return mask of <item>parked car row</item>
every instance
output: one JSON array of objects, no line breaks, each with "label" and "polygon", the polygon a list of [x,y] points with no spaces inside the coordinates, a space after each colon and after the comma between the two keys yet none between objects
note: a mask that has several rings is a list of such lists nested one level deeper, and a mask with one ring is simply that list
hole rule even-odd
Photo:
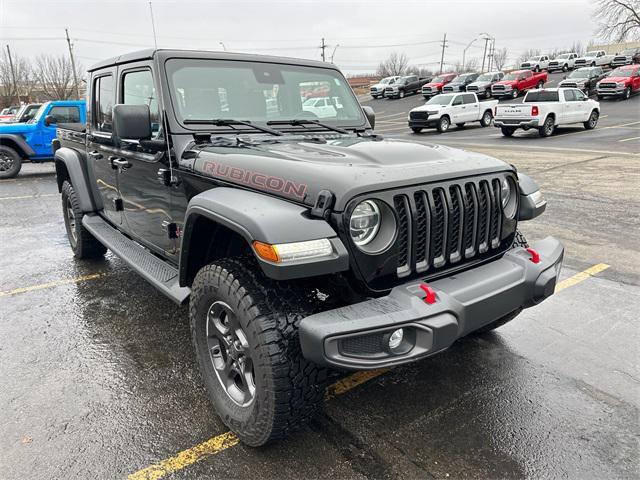
[{"label": "parked car row", "polygon": [[574,68],[589,67],[607,67],[614,68],[619,66],[640,63],[640,47],[626,49],[619,54],[613,55],[608,54],[603,50],[595,50],[586,52],[582,57],[574,52],[563,53],[552,59],[547,55],[543,55],[535,56],[519,64],[521,69],[527,69],[537,72],[544,70],[551,72],[560,70],[565,72]]}]

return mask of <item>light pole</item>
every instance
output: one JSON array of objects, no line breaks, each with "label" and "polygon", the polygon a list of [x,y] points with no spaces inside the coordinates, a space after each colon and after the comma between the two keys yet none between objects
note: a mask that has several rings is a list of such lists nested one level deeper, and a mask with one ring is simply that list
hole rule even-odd
[{"label": "light pole", "polygon": [[340,46],[340,44],[336,44],[332,52],[331,57],[331,63],[334,63],[334,56],[338,47]]},{"label": "light pole", "polygon": [[485,62],[486,60],[487,47],[490,40],[494,40],[494,37],[487,33],[481,33],[478,35],[484,35],[485,44],[483,56],[482,69],[481,71],[484,73]]},{"label": "light pole", "polygon": [[471,46],[474,42],[478,40],[478,38],[475,38],[464,48],[463,53],[462,69],[463,71],[465,70],[466,58],[466,52]]}]

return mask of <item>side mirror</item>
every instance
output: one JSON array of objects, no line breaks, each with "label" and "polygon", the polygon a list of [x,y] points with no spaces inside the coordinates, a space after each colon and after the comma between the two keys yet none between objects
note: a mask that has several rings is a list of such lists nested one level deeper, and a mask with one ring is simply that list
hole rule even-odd
[{"label": "side mirror", "polygon": [[118,104],[113,107],[113,135],[116,140],[142,140],[151,138],[152,133],[151,128],[150,111],[148,105],[134,105]]},{"label": "side mirror", "polygon": [[372,107],[368,106],[363,106],[362,109],[372,129],[376,128],[375,127],[375,113]]},{"label": "side mirror", "polygon": [[57,123],[55,116],[51,115],[47,115],[46,117],[45,115],[44,122],[45,126],[49,126]]},{"label": "side mirror", "polygon": [[582,101],[586,101],[590,99],[589,98],[588,96],[584,96],[582,99]]}]

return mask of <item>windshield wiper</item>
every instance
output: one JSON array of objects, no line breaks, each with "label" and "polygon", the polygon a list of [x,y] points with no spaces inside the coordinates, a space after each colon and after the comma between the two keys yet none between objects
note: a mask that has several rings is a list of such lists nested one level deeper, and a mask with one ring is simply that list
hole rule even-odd
[{"label": "windshield wiper", "polygon": [[219,126],[229,126],[235,130],[239,130],[233,126],[238,125],[247,126],[259,131],[273,135],[277,136],[281,136],[284,134],[276,130],[254,124],[249,121],[238,120],[232,119],[213,119],[209,120],[203,119],[185,119],[183,124],[199,124]]},{"label": "windshield wiper", "polygon": [[334,127],[330,125],[323,123],[317,120],[305,119],[292,119],[290,120],[278,120],[268,121],[266,125],[283,125],[302,126],[306,128],[305,125],[314,125],[333,131],[344,134],[352,133],[347,130],[338,127]]}]

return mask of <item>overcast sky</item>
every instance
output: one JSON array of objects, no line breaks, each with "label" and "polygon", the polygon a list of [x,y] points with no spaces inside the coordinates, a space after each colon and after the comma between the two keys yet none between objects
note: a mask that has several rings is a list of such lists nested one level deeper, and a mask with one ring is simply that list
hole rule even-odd
[{"label": "overcast sky", "polygon": [[[393,51],[406,52],[412,64],[435,68],[440,59],[440,42],[445,31],[450,42],[445,54],[445,62],[455,63],[461,60],[464,47],[481,33],[487,32],[496,38],[496,48],[508,47],[512,62],[526,48],[550,49],[568,47],[577,41],[587,44],[592,38],[596,26],[591,16],[593,6],[590,0],[502,0],[340,1],[285,0],[255,1],[152,0],[159,47],[169,47],[220,50],[223,43],[227,50],[319,59],[321,37],[327,39],[327,61],[338,44],[333,61],[348,73],[374,71],[377,64]],[[102,59],[153,45],[148,0],[113,1],[109,0],[0,0],[0,41],[3,49],[8,42],[16,55],[35,56],[41,53],[67,53],[64,27],[69,28],[77,60],[86,67]],[[467,58],[482,58],[484,42],[478,39],[467,51]]]}]

